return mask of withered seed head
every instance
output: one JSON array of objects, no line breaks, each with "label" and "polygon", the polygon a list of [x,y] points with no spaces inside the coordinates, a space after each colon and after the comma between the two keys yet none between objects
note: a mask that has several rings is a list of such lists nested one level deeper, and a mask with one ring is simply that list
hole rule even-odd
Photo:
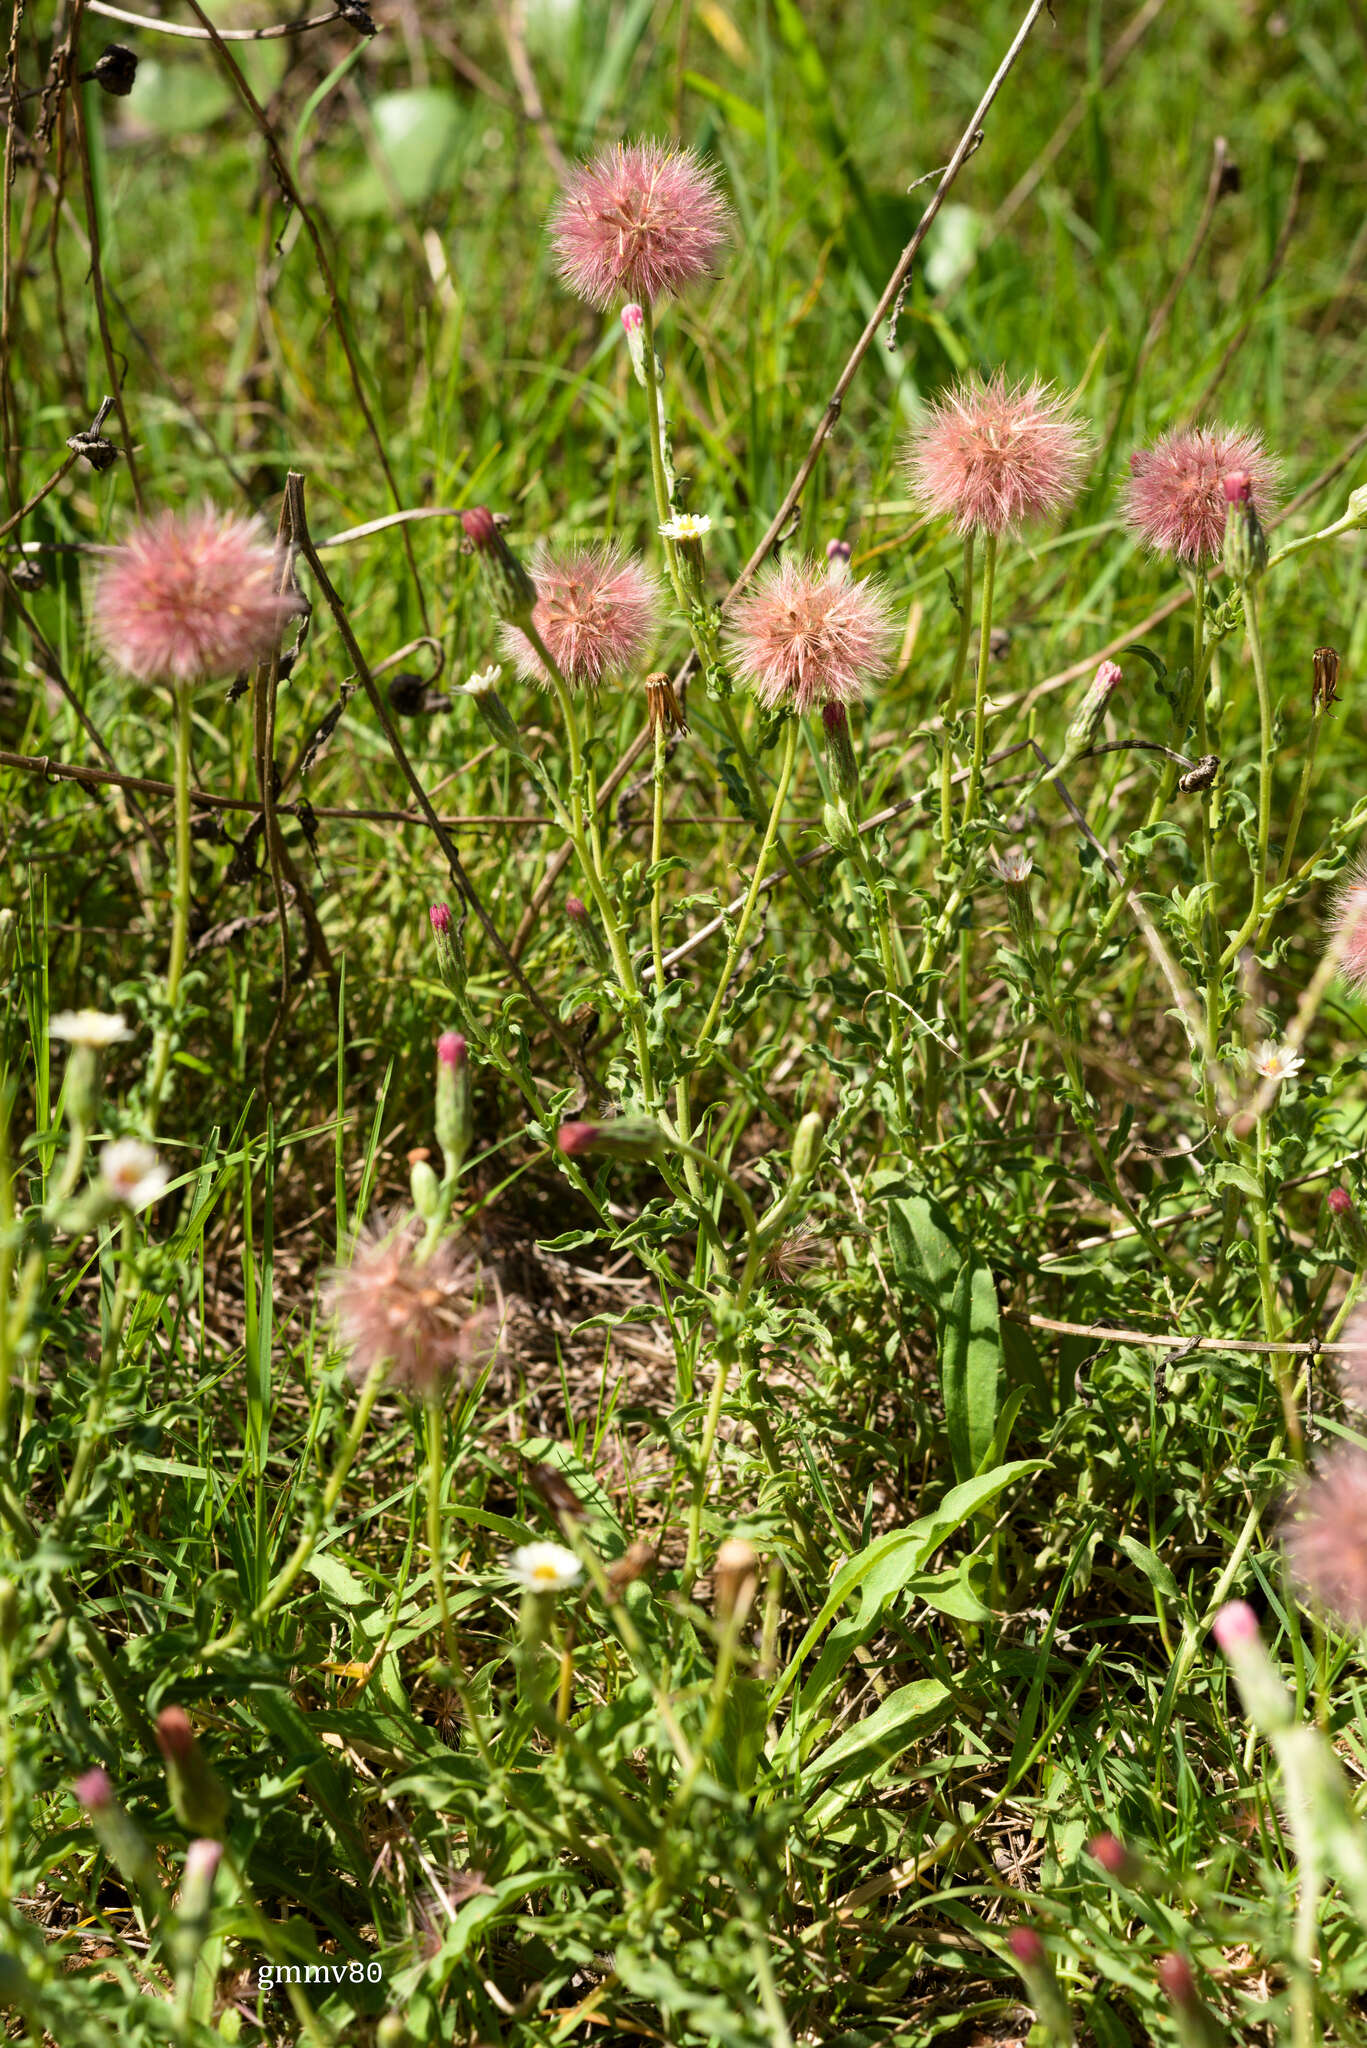
[{"label": "withered seed head", "polygon": [[654,672],[645,681],[648,721],[652,731],[664,730],[668,734],[686,734],[689,730],[685,715],[670,677],[664,672]]}]

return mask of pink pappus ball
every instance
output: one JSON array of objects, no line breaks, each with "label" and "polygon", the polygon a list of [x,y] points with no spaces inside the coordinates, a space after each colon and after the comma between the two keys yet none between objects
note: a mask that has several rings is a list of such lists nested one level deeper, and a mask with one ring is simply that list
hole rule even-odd
[{"label": "pink pappus ball", "polygon": [[1220,561],[1230,498],[1227,481],[1242,477],[1249,489],[1238,501],[1249,503],[1265,522],[1278,497],[1279,463],[1266,451],[1260,434],[1247,428],[1216,426],[1174,430],[1132,453],[1121,505],[1128,528],[1154,552],[1202,566]]},{"label": "pink pappus ball", "polygon": [[896,637],[891,604],[881,587],[866,579],[833,578],[815,563],[787,557],[764,568],[734,606],[726,642],[733,662],[764,709],[809,713],[831,702],[846,704],[858,700],[864,684],[887,674]]},{"label": "pink pappus ball", "polygon": [[907,446],[906,463],[914,494],[926,514],[948,518],[961,538],[977,532],[997,538],[1055,514],[1071,502],[1081,484],[1091,443],[1088,427],[1074,415],[1069,399],[1039,379],[1011,383],[1000,369],[991,378],[967,377],[932,406]]},{"label": "pink pappus ball", "polygon": [[728,212],[713,167],[692,151],[649,140],[613,144],[570,172],[552,219],[552,242],[561,278],[576,295],[603,311],[620,297],[655,303],[714,271],[728,234]]},{"label": "pink pappus ball", "polygon": [[259,520],[221,512],[208,505],[187,513],[163,512],[133,528],[124,544],[108,551],[93,592],[92,613],[96,635],[110,661],[127,675],[142,682],[181,685],[231,678],[271,656],[287,620],[303,608],[297,590],[279,588],[287,573],[275,547]]}]

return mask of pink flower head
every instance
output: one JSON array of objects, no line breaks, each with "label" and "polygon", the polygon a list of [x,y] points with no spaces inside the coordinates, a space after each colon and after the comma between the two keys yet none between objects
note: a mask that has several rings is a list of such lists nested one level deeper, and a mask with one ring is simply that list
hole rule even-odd
[{"label": "pink flower head", "polygon": [[1296,1517],[1286,1533],[1285,1546],[1292,1573],[1304,1592],[1354,1629],[1367,1629],[1367,1451],[1344,1441],[1323,1456],[1313,1477],[1300,1489]]},{"label": "pink flower head", "polygon": [[1067,399],[1038,378],[1009,385],[1000,369],[988,381],[969,377],[933,406],[909,443],[907,464],[915,495],[927,513],[950,518],[958,535],[1018,533],[1024,525],[1052,515],[1070,501],[1079,487],[1090,438],[1086,427],[1072,415]]},{"label": "pink flower head", "polygon": [[415,1224],[389,1228],[382,1224],[359,1235],[351,1264],[333,1277],[327,1303],[337,1320],[342,1340],[351,1353],[349,1372],[358,1383],[387,1361],[393,1380],[407,1393],[422,1396],[450,1377],[466,1381],[489,1352],[482,1311],[472,1313],[467,1291],[477,1272],[477,1260],[456,1241],[445,1238],[421,1265],[415,1260],[419,1234]]},{"label": "pink flower head", "polygon": [[1331,940],[1340,950],[1340,974],[1358,992],[1367,992],[1367,861],[1360,861],[1349,873],[1345,881],[1333,898],[1330,911]]},{"label": "pink flower head", "polygon": [[[659,586],[644,565],[613,547],[585,547],[556,553],[539,544],[531,566],[537,593],[532,622],[566,680],[594,690],[607,675],[622,673],[638,661],[656,632]],[[549,681],[539,657],[520,628],[508,622],[502,632],[503,649],[522,677],[546,686]]]},{"label": "pink flower head", "polygon": [[[1218,427],[1176,430],[1130,456],[1130,476],[1122,496],[1125,523],[1155,552],[1196,564],[1209,564],[1221,558],[1228,504],[1248,501],[1264,521],[1276,500],[1279,466],[1265,450],[1260,433],[1250,429]],[[1236,485],[1233,498],[1227,490],[1227,481]]]},{"label": "pink flower head", "polygon": [[430,906],[429,917],[433,933],[442,937],[449,936],[452,929],[453,920],[450,905],[442,901]]},{"label": "pink flower head", "polygon": [[207,506],[185,514],[166,512],[135,528],[124,545],[113,550],[98,576],[93,599],[94,629],[107,655],[122,671],[141,681],[180,684],[231,677],[271,654],[287,619],[300,608],[296,595],[278,590],[279,560],[259,520],[221,513]]},{"label": "pink flower head", "polygon": [[113,1801],[113,1788],[107,1773],[97,1766],[84,1773],[74,1782],[73,1791],[78,1802],[89,1812],[108,1810]]},{"label": "pink flower head", "polygon": [[675,294],[692,281],[711,272],[727,234],[727,210],[713,168],[693,152],[651,141],[614,144],[571,173],[552,217],[552,237],[559,270],[569,289],[602,311],[625,293],[634,301],[653,301]]},{"label": "pink flower head", "polygon": [[804,713],[829,703],[857,702],[863,680],[887,673],[894,630],[889,603],[879,588],[867,580],[833,579],[814,562],[786,558],[765,567],[736,604],[727,638],[729,653],[765,708],[785,707]]},{"label": "pink flower head", "polygon": [[624,331],[629,335],[635,335],[642,332],[644,325],[644,313],[642,307],[631,301],[622,310],[620,318]]}]

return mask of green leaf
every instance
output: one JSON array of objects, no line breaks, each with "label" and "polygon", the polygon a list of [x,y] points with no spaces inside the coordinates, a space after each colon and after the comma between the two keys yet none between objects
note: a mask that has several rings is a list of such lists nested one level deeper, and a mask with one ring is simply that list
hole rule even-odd
[{"label": "green leaf", "polygon": [[889,1242],[894,1272],[900,1284],[926,1301],[941,1321],[950,1312],[956,1277],[964,1255],[947,1213],[935,1197],[921,1190],[909,1195],[894,1195],[889,1189],[887,1196]]},{"label": "green leaf", "polygon": [[951,1453],[956,1472],[962,1481],[971,1478],[987,1459],[992,1447],[1001,1379],[1001,1341],[995,1284],[989,1268],[969,1261],[960,1269],[941,1345],[941,1375]]},{"label": "green leaf", "polygon": [[872,1714],[846,1730],[809,1763],[803,1775],[808,1779],[826,1777],[837,1771],[836,1783],[807,1808],[807,1819],[819,1825],[834,1817],[866,1784],[873,1773],[896,1761],[913,1742],[925,1734],[946,1712],[952,1697],[948,1687],[936,1679],[921,1679],[902,1686],[882,1701]]},{"label": "green leaf", "polygon": [[394,191],[406,206],[420,207],[454,182],[459,147],[466,125],[466,113],[457,95],[442,87],[425,87],[380,94],[369,107],[378,149],[383,159],[385,176],[373,164],[358,175],[340,197],[336,210],[345,218],[370,217],[392,210]]}]

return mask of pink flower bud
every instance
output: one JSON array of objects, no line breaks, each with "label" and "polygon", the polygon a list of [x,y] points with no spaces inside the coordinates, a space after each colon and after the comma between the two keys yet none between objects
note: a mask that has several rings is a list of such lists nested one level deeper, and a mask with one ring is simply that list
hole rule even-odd
[{"label": "pink flower bud", "polygon": [[450,936],[453,922],[452,913],[449,905],[443,902],[431,905],[429,912],[430,923],[434,934],[440,937]]},{"label": "pink flower bud", "polygon": [[94,1767],[76,1780],[73,1789],[76,1799],[88,1811],[92,1813],[106,1809],[112,1804],[113,1796],[112,1784],[106,1772],[101,1767]]},{"label": "pink flower bud", "polygon": [[196,1741],[189,1719],[182,1708],[171,1706],[162,1710],[157,1719],[156,1730],[157,1741],[165,1759],[184,1763],[195,1753]]},{"label": "pink flower bud", "polygon": [[622,308],[621,317],[622,326],[628,335],[641,332],[644,325],[644,315],[642,307],[636,303],[629,303]]},{"label": "pink flower bud", "polygon": [[1159,1961],[1157,1972],[1161,1987],[1172,2003],[1180,2008],[1191,2010],[1199,2006],[1200,2002],[1191,1968],[1185,1957],[1176,1952],[1168,1952]]},{"label": "pink flower bud", "polygon": [[477,506],[461,513],[461,521],[465,534],[476,550],[482,552],[496,547],[498,539],[498,528],[490,510],[484,506]]},{"label": "pink flower bud", "polygon": [[467,1042],[463,1035],[453,1031],[446,1031],[437,1040],[437,1056],[440,1063],[445,1066],[457,1069],[465,1065],[468,1054]]},{"label": "pink flower bud", "polygon": [[1246,470],[1236,470],[1226,475],[1223,480],[1223,493],[1228,504],[1251,503],[1253,494],[1253,485],[1251,475]]},{"label": "pink flower bud", "polygon": [[1330,1190],[1326,1199],[1330,1209],[1337,1218],[1349,1215],[1353,1208],[1352,1198],[1346,1189],[1339,1186]]},{"label": "pink flower bud", "polygon": [[588,918],[588,910],[583,900],[571,894],[566,900],[566,913],[573,923],[577,925],[585,923]]},{"label": "pink flower bud", "polygon": [[1037,1967],[1044,1961],[1045,1953],[1041,1939],[1031,1927],[1019,1925],[1009,1930],[1008,1943],[1017,1962],[1028,1968]]},{"label": "pink flower bud", "polygon": [[186,1854],[185,1869],[185,1881],[207,1884],[211,1882],[224,1852],[222,1843],[213,1839],[199,1838],[190,1843]]},{"label": "pink flower bud", "polygon": [[1219,1646],[1226,1654],[1230,1654],[1243,1645],[1258,1640],[1260,1632],[1256,1616],[1252,1608],[1244,1600],[1227,1603],[1217,1614],[1212,1625],[1212,1631]]},{"label": "pink flower bud", "polygon": [[851,558],[852,550],[850,544],[843,539],[835,538],[827,542],[826,549],[827,564],[848,563]]},{"label": "pink flower bud", "polygon": [[1088,1852],[1108,1874],[1118,1879],[1132,1881],[1139,1869],[1139,1860],[1112,1832],[1105,1831],[1092,1839],[1088,1844]]},{"label": "pink flower bud", "polygon": [[648,1159],[657,1155],[665,1143],[664,1131],[653,1120],[640,1118],[620,1118],[605,1123],[567,1122],[560,1127],[556,1143],[562,1155],[571,1158],[594,1155],[623,1159]]}]

